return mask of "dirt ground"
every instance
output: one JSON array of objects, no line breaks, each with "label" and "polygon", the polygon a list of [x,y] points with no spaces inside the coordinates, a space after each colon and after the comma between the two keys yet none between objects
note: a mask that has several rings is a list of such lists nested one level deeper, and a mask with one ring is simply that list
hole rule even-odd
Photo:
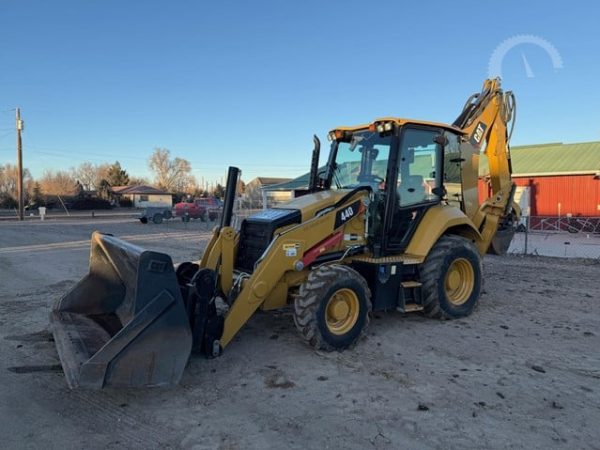
[{"label": "dirt ground", "polygon": [[470,318],[445,322],[430,320],[418,315],[376,314],[364,339],[351,351],[326,354],[312,352],[298,337],[289,311],[256,315],[219,359],[192,358],[179,388],[120,391],[70,391],[66,385],[47,325],[50,305],[87,272],[88,238],[93,229],[111,232],[143,246],[172,254],[175,261],[197,259],[208,238],[207,228],[197,224],[142,225],[127,219],[14,223],[0,223],[0,440],[2,448],[89,449],[118,448],[262,449],[303,448],[600,448],[600,264],[592,261],[538,257],[485,257],[485,292],[475,313]]}]

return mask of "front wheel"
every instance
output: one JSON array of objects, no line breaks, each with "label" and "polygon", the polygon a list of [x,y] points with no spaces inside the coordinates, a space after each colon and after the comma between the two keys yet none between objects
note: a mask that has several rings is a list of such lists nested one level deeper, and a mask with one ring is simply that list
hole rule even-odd
[{"label": "front wheel", "polygon": [[423,297],[423,306],[425,314],[430,317],[442,319],[452,319],[464,317],[470,315],[478,303],[482,288],[482,265],[481,258],[474,244],[469,240],[460,236],[447,235],[440,238],[432,249],[421,267],[421,277]]},{"label": "front wheel", "polygon": [[294,302],[294,320],[295,324],[308,344],[316,349],[328,351],[336,350],[340,351],[355,344],[363,331],[368,325],[371,308],[371,294],[365,279],[357,272],[349,267],[341,265],[327,265],[314,270],[310,274],[306,282],[301,285],[299,293]]}]

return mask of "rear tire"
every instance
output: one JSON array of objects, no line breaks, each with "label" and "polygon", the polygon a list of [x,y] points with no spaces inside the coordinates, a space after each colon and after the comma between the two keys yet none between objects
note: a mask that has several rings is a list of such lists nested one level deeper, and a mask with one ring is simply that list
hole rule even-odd
[{"label": "rear tire", "polygon": [[441,237],[432,249],[421,267],[421,278],[423,297],[423,306],[425,314],[429,317],[441,319],[455,319],[470,315],[478,303],[482,288],[482,266],[481,257],[473,243],[469,240],[460,236],[452,235],[447,235]]},{"label": "rear tire", "polygon": [[314,270],[310,273],[306,282],[300,286],[299,294],[294,300],[294,323],[307,343],[316,349],[328,351],[336,350],[340,351],[355,344],[368,324],[371,310],[371,294],[366,281],[359,273],[349,267],[342,265],[326,265]]}]

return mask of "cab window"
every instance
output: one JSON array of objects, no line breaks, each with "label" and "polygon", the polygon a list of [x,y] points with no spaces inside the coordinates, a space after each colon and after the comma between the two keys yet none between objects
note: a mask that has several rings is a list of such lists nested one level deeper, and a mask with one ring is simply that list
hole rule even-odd
[{"label": "cab window", "polygon": [[400,208],[423,203],[436,202],[440,200],[439,194],[434,193],[434,189],[441,186],[439,145],[434,142],[434,138],[441,133],[437,130],[430,130],[411,128],[404,130],[400,145],[397,190]]}]

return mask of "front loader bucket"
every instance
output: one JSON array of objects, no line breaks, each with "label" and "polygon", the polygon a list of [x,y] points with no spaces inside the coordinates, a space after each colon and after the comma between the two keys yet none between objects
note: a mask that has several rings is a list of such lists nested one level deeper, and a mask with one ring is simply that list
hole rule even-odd
[{"label": "front loader bucket", "polygon": [[94,232],[92,236],[89,273],[68,293],[55,304],[50,317],[55,342],[68,385],[72,388],[81,387],[98,389],[108,387],[172,386],[179,382],[191,351],[192,337],[188,318],[174,270],[171,258],[166,254],[145,250],[109,235]]}]

